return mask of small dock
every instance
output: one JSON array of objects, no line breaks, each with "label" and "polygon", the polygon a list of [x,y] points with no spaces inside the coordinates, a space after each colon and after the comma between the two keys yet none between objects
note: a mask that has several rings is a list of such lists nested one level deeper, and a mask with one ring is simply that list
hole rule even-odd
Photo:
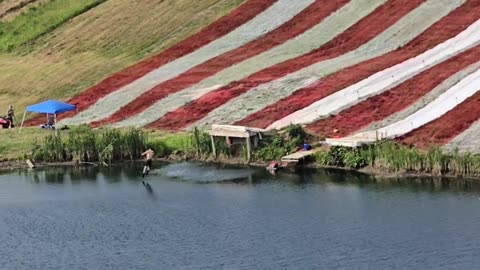
[{"label": "small dock", "polygon": [[365,145],[372,144],[376,142],[387,138],[387,134],[382,132],[374,131],[367,131],[363,132],[350,136],[341,138],[330,138],[326,139],[326,143],[332,146],[342,146],[354,148],[359,147]]},{"label": "small dock", "polygon": [[306,151],[302,150],[286,156],[282,157],[281,160],[282,163],[297,163],[312,155],[320,149],[311,149],[313,150]]}]

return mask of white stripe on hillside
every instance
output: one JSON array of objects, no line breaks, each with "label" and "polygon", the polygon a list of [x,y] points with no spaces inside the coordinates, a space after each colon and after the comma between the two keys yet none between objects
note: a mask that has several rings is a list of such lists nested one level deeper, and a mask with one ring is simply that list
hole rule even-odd
[{"label": "white stripe on hillside", "polygon": [[432,121],[440,117],[460,104],[480,90],[480,69],[471,74],[426,106],[413,114],[402,120],[380,129],[378,131],[387,135],[387,137],[391,138],[403,135]]},{"label": "white stripe on hillside", "polygon": [[273,123],[269,128],[281,128],[293,123],[295,124],[308,123],[331,114],[335,114],[344,109],[359,103],[372,96],[377,95],[394,87],[406,80],[431,67],[439,63],[480,43],[480,20],[466,30],[457,36],[414,58],[377,73],[360,82],[335,93],[325,98],[314,103],[309,106]]},{"label": "white stripe on hillside", "polygon": [[460,152],[465,152],[475,154],[480,154],[480,135],[479,137],[480,131],[480,115],[479,119],[466,130],[453,139],[453,140],[443,147],[445,150],[453,152],[453,151],[457,150]]},{"label": "white stripe on hillside", "polygon": [[382,55],[404,45],[424,31],[437,21],[465,2],[465,0],[429,0],[405,16],[395,24],[367,43],[357,49],[338,57],[317,63],[269,83],[264,84],[257,87],[210,112],[210,114],[193,125],[204,126],[216,123],[232,123],[239,120],[268,106],[277,102],[281,99],[289,96],[296,91],[307,86],[316,81],[328,75],[348,67],[378,56]]},{"label": "white stripe on hillside", "polygon": [[312,4],[315,0],[280,0],[251,20],[224,36],[183,57],[177,59],[151,72],[139,79],[113,92],[102,98],[86,110],[69,119],[62,120],[59,124],[73,124],[88,123],[108,117],[147,91],[159,84],[173,78],[194,67],[217,56],[239,47],[275,29],[284,23],[290,20],[296,15]]},{"label": "white stripe on hillside", "polygon": [[416,102],[403,110],[392,115],[380,121],[375,123],[369,124],[369,126],[358,132],[360,132],[378,129],[384,127],[401,120],[405,118],[414,113],[428,104],[437,98],[469,75],[476,71],[480,68],[480,61],[458,72],[441,83]]},{"label": "white stripe on hillside", "polygon": [[132,126],[144,126],[158,119],[167,113],[174,110],[199,97],[215,89],[213,86],[217,85],[219,87],[227,85],[235,80],[239,80],[265,68],[302,55],[307,53],[321,46],[343,32],[365,16],[366,16],[382,4],[387,0],[353,0],[328,17],[322,22],[304,33],[282,44],[267,51],[224,70],[204,80],[193,86],[164,98],[144,111],[134,116],[116,124],[113,125],[117,127]]}]

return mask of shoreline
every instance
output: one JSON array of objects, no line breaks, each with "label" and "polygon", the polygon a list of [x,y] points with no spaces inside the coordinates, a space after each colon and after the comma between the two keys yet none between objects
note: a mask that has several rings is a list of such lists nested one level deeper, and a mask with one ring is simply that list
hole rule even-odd
[{"label": "shoreline", "polygon": [[[392,172],[384,171],[368,167],[359,169],[355,169],[342,167],[320,165],[313,163],[308,163],[296,167],[299,169],[331,169],[359,173],[369,175],[379,179],[406,178],[404,179],[423,178],[443,178],[453,180],[467,180],[480,182],[480,177],[461,177],[453,175],[439,175],[417,172]],[[266,167],[267,162],[252,162],[248,164],[237,159],[216,160],[210,159],[202,159],[186,158],[179,156],[168,156],[170,157],[155,158],[154,161],[173,162],[189,161],[200,162],[219,165],[236,165],[258,167]],[[44,168],[65,166],[70,167],[79,167],[100,166],[100,163],[88,162],[83,162],[79,163],[72,161],[68,161],[66,162],[40,162],[35,164],[35,169],[40,169]],[[0,173],[4,173],[19,170],[30,169],[26,162],[27,161],[0,161]],[[144,160],[134,160],[132,161],[116,161],[111,164],[121,164],[127,162],[141,162]]]}]

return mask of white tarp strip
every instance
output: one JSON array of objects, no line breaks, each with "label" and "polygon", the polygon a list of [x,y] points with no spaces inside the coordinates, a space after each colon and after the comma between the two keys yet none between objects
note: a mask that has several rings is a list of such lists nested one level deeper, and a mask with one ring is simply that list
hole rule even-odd
[{"label": "white tarp strip", "polygon": [[405,134],[430,122],[440,117],[457,106],[480,90],[480,69],[479,69],[462,80],[443,94],[423,108],[413,114],[402,120],[380,129],[377,130],[390,138],[399,136]]},{"label": "white tarp strip", "polygon": [[414,113],[428,104],[437,98],[466,77],[476,71],[480,68],[480,61],[458,72],[444,81],[439,84],[432,90],[413,104],[409,106],[403,110],[396,113],[376,123],[372,123],[367,127],[358,132],[374,130],[384,127],[401,120],[405,118]]}]

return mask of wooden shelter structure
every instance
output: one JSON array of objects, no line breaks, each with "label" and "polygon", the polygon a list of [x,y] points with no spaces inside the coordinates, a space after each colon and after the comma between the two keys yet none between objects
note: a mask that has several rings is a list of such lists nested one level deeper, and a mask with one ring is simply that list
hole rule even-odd
[{"label": "wooden shelter structure", "polygon": [[262,133],[267,130],[261,129],[242,126],[226,125],[217,125],[215,123],[209,133],[211,137],[212,148],[214,156],[217,156],[215,142],[215,137],[224,137],[228,142],[232,142],[236,139],[245,140],[247,148],[247,158],[249,162],[251,160],[251,156],[252,146],[257,148],[258,141],[262,139]]}]

